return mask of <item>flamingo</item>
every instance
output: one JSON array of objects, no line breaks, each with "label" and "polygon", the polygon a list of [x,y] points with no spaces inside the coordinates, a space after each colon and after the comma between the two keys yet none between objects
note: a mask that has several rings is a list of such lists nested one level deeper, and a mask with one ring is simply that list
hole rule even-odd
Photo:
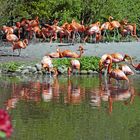
[{"label": "flamingo", "polygon": [[65,50],[62,52],[60,52],[60,56],[62,57],[75,58],[80,58],[81,56],[84,52],[83,50],[84,50],[82,46],[79,46],[80,54],[74,53],[76,52],[72,52],[69,50]]},{"label": "flamingo", "polygon": [[4,33],[9,33],[7,32],[12,33],[14,32],[14,29],[11,27],[5,26],[6,25],[2,26],[2,31],[3,29]]},{"label": "flamingo", "polygon": [[106,31],[110,29],[109,28],[110,23],[108,22],[106,22],[102,24],[100,30],[103,31],[104,31],[104,32],[103,36],[107,35],[108,38],[108,35]]},{"label": "flamingo", "polygon": [[57,48],[57,52],[53,52],[47,55],[50,57],[53,58],[60,58],[60,52],[59,54],[60,50],[61,49]]},{"label": "flamingo", "polygon": [[117,35],[119,35],[119,33],[118,29],[119,29],[121,25],[118,21],[114,20],[112,21],[110,20],[114,18],[111,16],[109,16],[109,24],[110,22],[109,28],[110,32],[112,30],[114,30],[114,40],[115,38],[115,28],[117,32]]},{"label": "flamingo", "polygon": [[129,33],[132,37],[136,38],[137,42],[139,40],[136,34],[136,24],[135,23],[133,24],[128,24],[128,21],[125,19],[121,21],[121,32],[122,36],[128,35]]},{"label": "flamingo", "polygon": [[129,80],[125,73],[121,70],[117,68],[118,69],[112,69],[112,58],[110,57],[107,58],[110,59],[110,62],[108,66],[108,70],[109,78],[111,78],[116,79],[119,83],[119,80],[126,80],[129,84]]},{"label": "flamingo", "polygon": [[134,73],[130,68],[130,67],[125,64],[121,64],[119,67],[119,69],[123,71],[126,75],[134,75]]},{"label": "flamingo", "polygon": [[134,61],[133,63],[132,58],[130,58],[130,61],[131,65],[136,69],[134,70],[140,71],[140,63],[138,64],[134,64]]},{"label": "flamingo", "polygon": [[25,49],[27,47],[28,43],[28,39],[24,39],[23,41],[19,40],[19,41],[12,42],[13,46],[12,44],[13,53],[14,51],[14,50],[18,49],[19,55],[20,56],[21,49]]},{"label": "flamingo", "polygon": [[[101,72],[104,67],[108,67],[106,66],[111,62],[109,62],[110,60],[111,58],[113,63],[118,63],[128,60],[126,59],[131,59],[131,57],[130,56],[126,54],[123,56],[122,54],[118,53],[114,53],[110,54],[104,54],[101,58],[99,62],[99,71]],[[108,58],[110,59],[107,59]]]},{"label": "flamingo", "polygon": [[46,69],[48,69],[49,73],[51,71],[49,70],[53,67],[52,60],[49,56],[44,56],[41,61],[42,67]]},{"label": "flamingo", "polygon": [[84,39],[84,42],[87,40],[89,35],[91,36],[91,35],[95,34],[95,38],[96,37],[97,33],[99,37],[101,35],[100,26],[100,22],[96,22],[96,23],[90,25],[87,29],[87,35]]},{"label": "flamingo", "polygon": [[68,74],[70,77],[71,72],[75,71],[73,70],[78,70],[79,73],[80,71],[80,64],[79,60],[74,59],[70,61],[71,67],[68,67]]},{"label": "flamingo", "polygon": [[8,42],[18,41],[19,39],[16,35],[8,31],[6,35],[6,38]]},{"label": "flamingo", "polygon": [[51,71],[55,72],[54,73],[54,76],[57,76],[58,74],[57,69],[53,67],[52,60],[53,59],[48,56],[44,56],[41,61],[42,66],[46,71],[47,69],[50,74],[50,78],[51,76]]}]

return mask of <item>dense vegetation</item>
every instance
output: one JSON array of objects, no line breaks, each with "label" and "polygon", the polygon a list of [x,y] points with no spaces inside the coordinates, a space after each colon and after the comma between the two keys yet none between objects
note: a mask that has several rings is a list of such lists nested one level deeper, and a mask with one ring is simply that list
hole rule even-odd
[{"label": "dense vegetation", "polygon": [[116,20],[120,21],[125,18],[127,18],[129,22],[134,23],[136,23],[138,28],[140,28],[140,1],[138,0],[4,0],[0,0],[1,5],[0,6],[0,16],[1,20],[0,21],[0,25],[2,25],[8,23],[8,24],[12,24],[17,21],[22,20],[20,19],[24,17],[27,18],[33,18],[37,15],[41,19],[47,21],[45,20],[54,19],[58,19],[60,20],[60,24],[64,22],[65,21],[71,22],[71,21],[74,17],[77,21],[81,21],[84,20],[84,24],[88,24],[97,21],[106,22],[109,15],[113,16]]}]

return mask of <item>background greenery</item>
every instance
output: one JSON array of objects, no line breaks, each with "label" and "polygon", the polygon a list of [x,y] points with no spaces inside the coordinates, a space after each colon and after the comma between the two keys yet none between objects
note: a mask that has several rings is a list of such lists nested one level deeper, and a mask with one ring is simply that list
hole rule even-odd
[{"label": "background greenery", "polygon": [[4,0],[0,0],[1,5],[0,6],[0,25],[7,24],[5,23],[11,24],[14,22],[21,20],[21,18],[25,17],[26,18],[33,18],[38,15],[40,19],[44,19],[45,21],[51,19],[60,19],[60,24],[61,24],[65,21],[72,22],[70,21],[74,18],[78,21],[84,20],[84,24],[88,24],[97,21],[106,22],[109,15],[110,15],[114,17],[114,19],[119,20],[119,21],[125,18],[127,18],[129,22],[138,24],[137,25],[138,29],[140,28],[140,1],[138,0]]}]

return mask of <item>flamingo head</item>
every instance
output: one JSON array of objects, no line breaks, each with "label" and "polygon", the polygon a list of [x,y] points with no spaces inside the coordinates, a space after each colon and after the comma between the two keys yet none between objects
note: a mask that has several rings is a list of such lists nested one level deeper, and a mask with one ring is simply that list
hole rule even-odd
[{"label": "flamingo head", "polygon": [[60,48],[57,48],[56,52],[57,50],[58,54],[60,52]]},{"label": "flamingo head", "polygon": [[28,39],[24,39],[24,42],[27,46],[29,42],[28,43]]},{"label": "flamingo head", "polygon": [[111,16],[109,16],[109,19],[115,19]]},{"label": "flamingo head", "polygon": [[125,61],[130,60],[131,62],[132,58],[132,57],[127,54],[125,54],[124,57],[123,61],[124,60]]},{"label": "flamingo head", "polygon": [[82,48],[84,47],[80,45],[78,50],[76,51],[82,51],[86,49]]},{"label": "flamingo head", "polygon": [[127,19],[123,19],[122,22],[124,25],[127,25],[128,21]]},{"label": "flamingo head", "polygon": [[108,56],[104,62],[103,63],[105,67],[108,67],[111,62],[111,60],[109,56]]},{"label": "flamingo head", "polygon": [[95,23],[97,24],[96,25],[100,26],[101,24],[99,21]]}]

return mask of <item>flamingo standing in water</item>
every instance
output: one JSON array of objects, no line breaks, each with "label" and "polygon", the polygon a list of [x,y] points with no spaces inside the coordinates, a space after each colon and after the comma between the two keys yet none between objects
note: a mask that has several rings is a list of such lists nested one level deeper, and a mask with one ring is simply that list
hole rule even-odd
[{"label": "flamingo standing in water", "polygon": [[134,64],[134,63],[131,57],[130,59],[130,61],[131,65],[136,69],[134,70],[140,71],[140,63],[138,64]]},{"label": "flamingo standing in water", "polygon": [[119,83],[119,80],[126,80],[129,84],[129,80],[124,71],[121,70],[117,68],[116,69],[112,69],[112,59],[113,58],[109,57],[106,59],[110,59],[110,64],[109,62],[108,68],[109,80],[111,78],[116,79]]},{"label": "flamingo standing in water", "polygon": [[[99,71],[101,72],[103,68],[107,67],[110,62],[110,59],[112,60],[112,63],[119,63],[127,60],[128,58],[130,61],[131,57],[130,56],[126,54],[123,56],[122,54],[118,53],[114,53],[110,54],[104,54],[101,58],[99,62]],[[109,59],[107,59],[108,57]]]},{"label": "flamingo standing in water", "polygon": [[43,68],[48,70],[50,72],[53,67],[52,60],[49,56],[44,56],[41,61],[41,63]]},{"label": "flamingo standing in water", "polygon": [[125,64],[121,64],[119,67],[119,69],[123,71],[126,75],[134,75],[134,73],[130,68],[130,67]]},{"label": "flamingo standing in water", "polygon": [[19,55],[20,57],[21,49],[25,49],[27,47],[28,43],[28,39],[24,39],[22,42],[21,40],[14,42],[11,43],[13,44],[12,47],[14,53],[14,50],[18,49]]},{"label": "flamingo standing in water", "polygon": [[74,59],[70,61],[71,67],[68,68],[68,73],[69,77],[72,71],[73,72],[75,69],[77,72],[77,69],[80,74],[80,64],[79,60]]},{"label": "flamingo standing in water", "polygon": [[41,61],[42,67],[50,73],[50,78],[51,76],[51,71],[55,72],[54,73],[54,76],[57,76],[58,74],[57,69],[53,67],[52,60],[53,59],[48,56],[44,56]]}]

